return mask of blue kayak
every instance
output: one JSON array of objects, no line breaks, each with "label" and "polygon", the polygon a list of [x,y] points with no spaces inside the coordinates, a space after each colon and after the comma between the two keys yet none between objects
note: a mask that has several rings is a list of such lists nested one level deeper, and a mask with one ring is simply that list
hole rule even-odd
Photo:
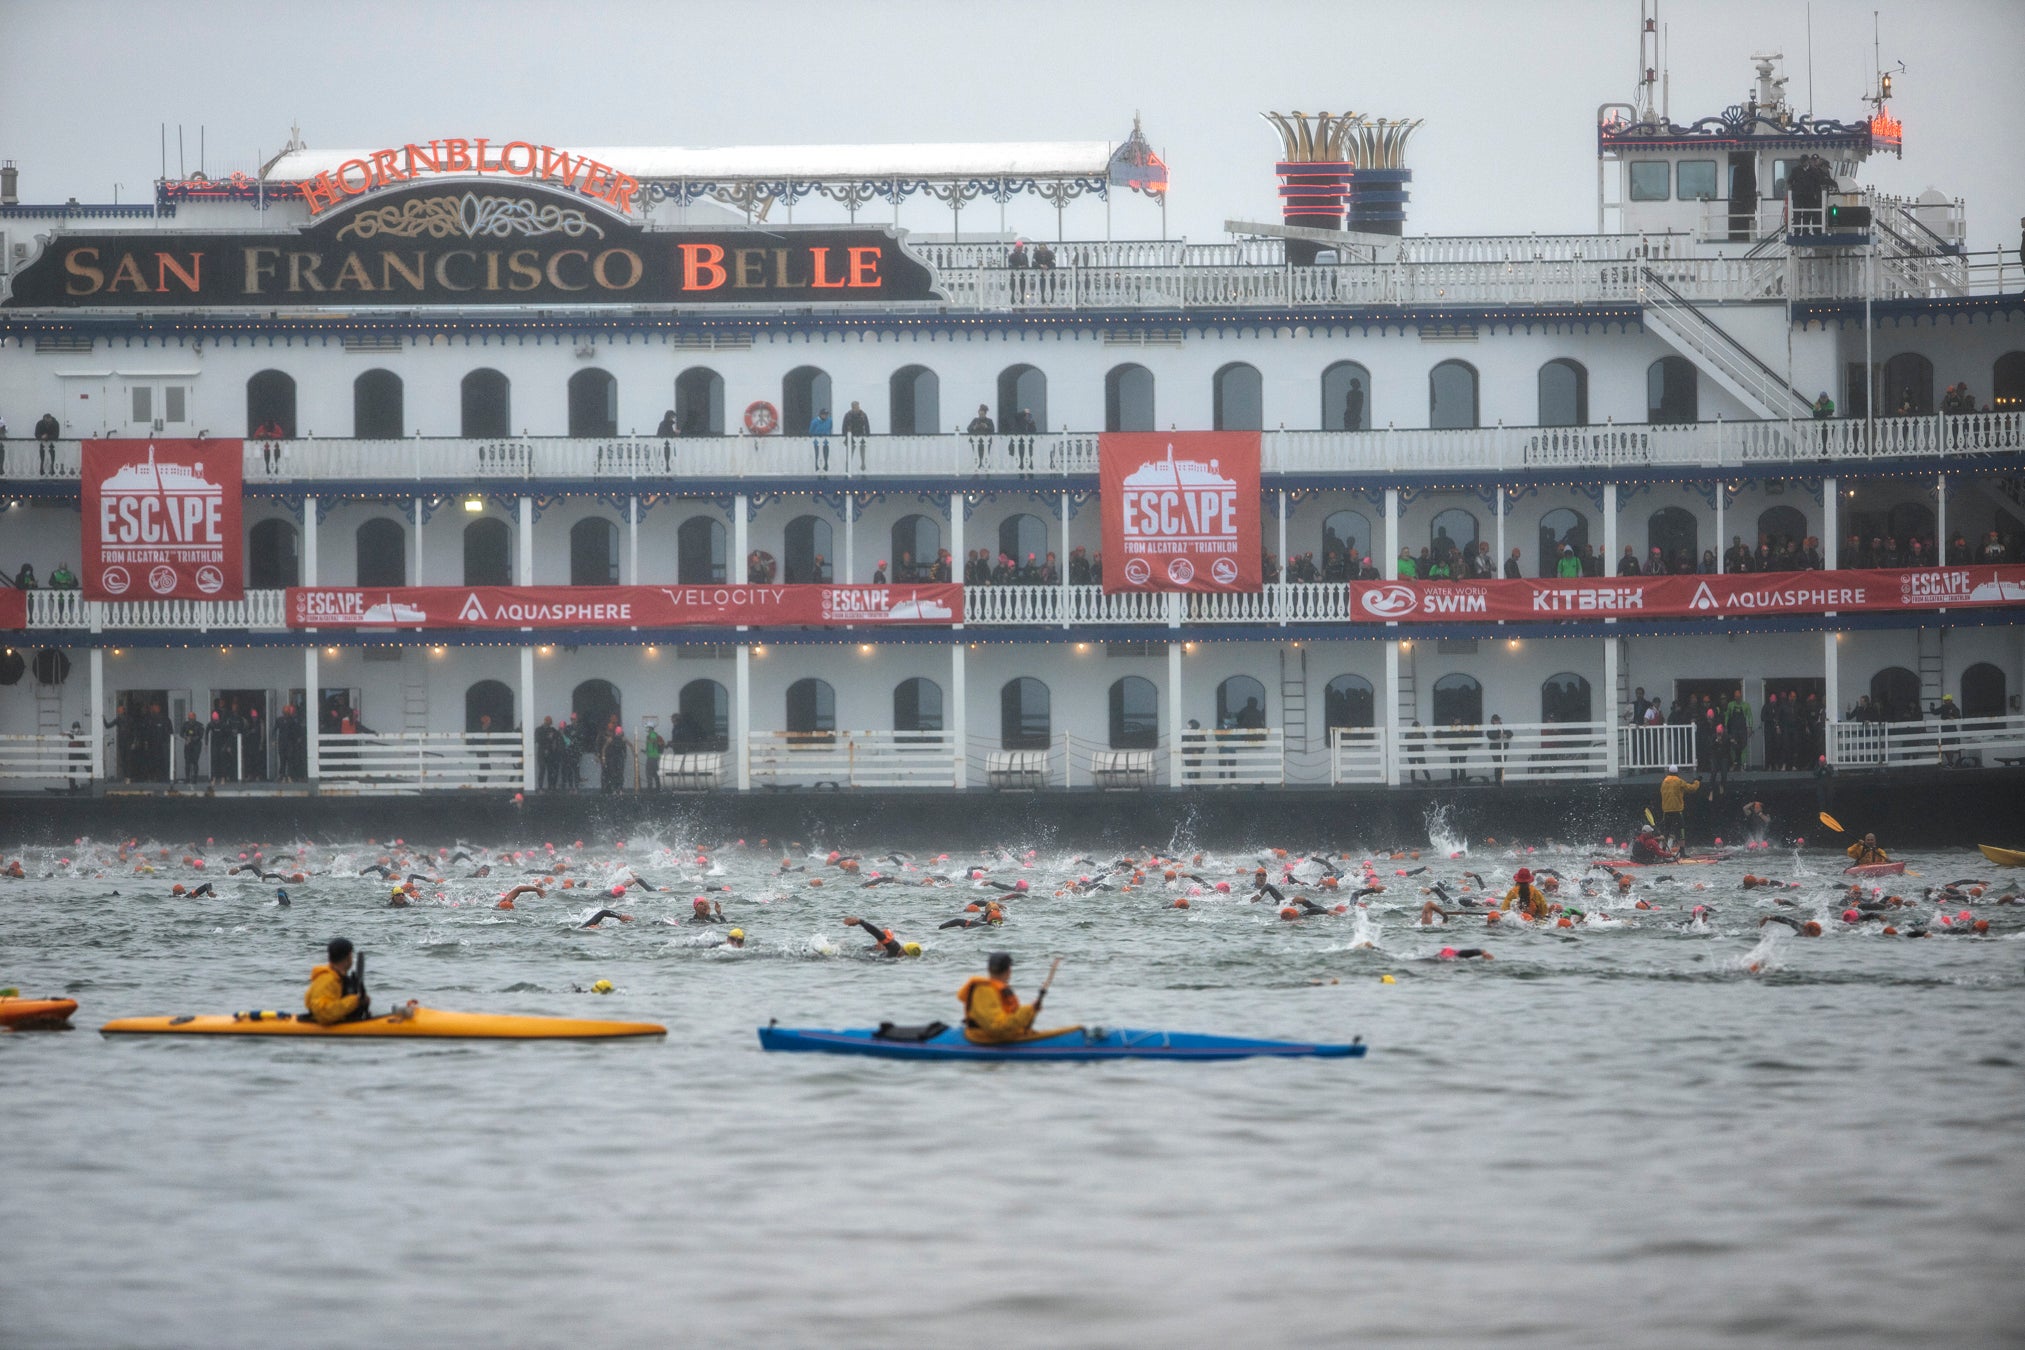
[{"label": "blue kayak", "polygon": [[903,1059],[998,1061],[1081,1061],[1137,1058],[1204,1061],[1265,1057],[1363,1057],[1367,1047],[1359,1040],[1349,1044],[1324,1044],[1254,1039],[1150,1030],[1071,1027],[1020,1042],[986,1045],[970,1043],[960,1026],[937,1029],[924,1036],[918,1028],[834,1030],[767,1026],[758,1031],[763,1050],[864,1055]]}]

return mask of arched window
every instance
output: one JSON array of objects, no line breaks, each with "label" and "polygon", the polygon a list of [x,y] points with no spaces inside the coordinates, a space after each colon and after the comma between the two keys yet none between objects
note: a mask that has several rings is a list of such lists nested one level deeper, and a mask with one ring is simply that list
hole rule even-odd
[{"label": "arched window", "polygon": [[1223,431],[1263,430],[1263,400],[1262,379],[1258,369],[1248,364],[1239,362],[1225,365],[1215,372],[1213,379],[1213,429]]},{"label": "arched window", "polygon": [[1325,724],[1329,727],[1369,728],[1375,724],[1375,702],[1373,686],[1366,678],[1352,674],[1344,674],[1332,679],[1325,688]]},{"label": "arched window", "polygon": [[897,521],[891,530],[888,579],[897,582],[924,581],[929,579],[941,548],[939,523],[925,515],[910,514]]},{"label": "arched window", "polygon": [[1692,423],[1698,420],[1698,377],[1694,365],[1682,356],[1667,356],[1650,364],[1647,375],[1647,421],[1656,424]]},{"label": "arched window", "polygon": [[[1564,545],[1571,546],[1578,558],[1585,554],[1589,541],[1586,516],[1569,508],[1557,508],[1542,515],[1539,526],[1538,576],[1551,577],[1557,575],[1557,563]],[[1611,560],[1609,566],[1615,567],[1615,560]]]},{"label": "arched window", "polygon": [[791,733],[814,734],[834,734],[836,727],[834,691],[827,681],[810,677],[793,682],[786,691],[786,730]]},{"label": "arched window", "polygon": [[2002,412],[2018,412],[2025,409],[2025,351],[2012,351],[1999,356],[1993,365],[1992,378],[1992,410]]},{"label": "arched window", "polygon": [[1126,676],[1113,682],[1109,691],[1109,747],[1115,750],[1156,748],[1159,739],[1157,690],[1152,682],[1137,676]]},{"label": "arched window", "polygon": [[1479,539],[1478,522],[1473,514],[1459,508],[1448,508],[1436,514],[1431,521],[1430,547],[1435,556],[1453,559],[1466,550],[1474,553]]},{"label": "arched window", "polygon": [[1002,434],[1014,429],[1013,417],[1023,409],[1031,414],[1037,431],[1045,432],[1049,429],[1047,402],[1048,388],[1046,375],[1034,366],[1016,363],[1002,371],[997,380],[997,427]]},{"label": "arched window", "polygon": [[597,515],[578,520],[570,530],[570,559],[571,585],[586,586],[615,585],[619,580],[618,529],[612,521]]},{"label": "arched window", "polygon": [[1583,676],[1570,672],[1564,672],[1548,678],[1540,687],[1541,722],[1558,723],[1589,723],[1592,719],[1592,696],[1590,683]]},{"label": "arched window", "polygon": [[247,415],[247,436],[254,436],[260,427],[271,423],[280,425],[284,438],[293,438],[296,433],[296,385],[294,379],[283,371],[269,369],[258,372],[248,379],[246,387]]},{"label": "arched window", "polygon": [[1883,382],[1880,416],[1930,416],[1935,410],[1934,387],[1935,377],[1932,363],[1925,355],[1915,352],[1903,352],[1889,358],[1884,362],[1882,378]]},{"label": "arched window", "polygon": [[1807,525],[1803,513],[1794,507],[1782,504],[1768,508],[1761,513],[1757,522],[1757,532],[1760,540],[1767,542],[1775,549],[1780,549],[1788,542],[1802,542],[1807,536]]},{"label": "arched window", "polygon": [[1323,430],[1368,430],[1371,424],[1370,394],[1372,383],[1368,370],[1358,362],[1340,361],[1324,369],[1321,380],[1322,417],[1321,424]]},{"label": "arched window", "polygon": [[373,369],[362,373],[355,379],[353,391],[354,437],[364,439],[394,439],[404,435],[404,386],[400,376],[383,369]]},{"label": "arched window", "polygon": [[668,744],[671,748],[685,753],[724,752],[729,748],[729,698],[724,686],[715,680],[697,679],[685,684],[678,695],[678,707],[671,722]]},{"label": "arched window", "polygon": [[279,519],[267,519],[255,523],[248,532],[245,586],[256,589],[280,589],[300,585],[299,532],[292,522]]},{"label": "arched window", "polygon": [[596,368],[585,368],[574,373],[567,383],[567,400],[568,434],[572,437],[596,438],[616,436],[616,379],[607,371]]},{"label": "arched window", "polygon": [[836,420],[831,399],[831,380],[827,373],[815,366],[801,366],[789,371],[783,378],[781,412],[783,433],[789,435],[805,435],[818,410],[833,409],[833,424]]},{"label": "arched window", "polygon": [[1150,431],[1155,429],[1155,379],[1149,370],[1139,364],[1127,363],[1112,368],[1105,376],[1105,431]]},{"label": "arched window", "polygon": [[684,585],[720,583],[727,580],[726,529],[721,521],[712,516],[699,515],[689,517],[677,528],[678,582]]},{"label": "arched window", "polygon": [[1001,749],[1048,749],[1051,744],[1051,701],[1048,686],[1039,680],[1029,677],[1020,677],[1006,683],[1001,690]]},{"label": "arched window", "polygon": [[1559,357],[1542,365],[1538,374],[1538,423],[1542,426],[1582,426],[1588,424],[1587,368],[1573,360]]},{"label": "arched window", "polygon": [[[488,731],[494,733],[510,733],[515,727],[514,707],[515,701],[512,689],[500,681],[488,679],[476,682],[468,687],[465,694],[465,731],[470,732]],[[490,725],[482,725],[482,719],[489,716]]]},{"label": "arched window", "polygon": [[603,679],[590,679],[579,684],[572,690],[571,701],[572,712],[597,734],[616,720],[623,724],[620,693],[615,685]]},{"label": "arched window", "polygon": [[401,587],[406,585],[407,552],[404,527],[400,522],[386,517],[375,517],[360,523],[355,533],[356,559],[355,577],[358,587]]},{"label": "arched window", "polygon": [[722,377],[715,370],[705,367],[690,367],[677,376],[675,387],[677,426],[683,436],[723,435],[725,430],[725,386]]},{"label": "arched window", "polygon": [[784,554],[783,581],[798,584],[825,582],[831,579],[832,543],[832,527],[825,518],[805,514],[789,521],[784,532]]},{"label": "arched window", "polygon": [[1482,687],[1476,679],[1466,674],[1452,673],[1439,678],[1433,686],[1432,713],[1434,725],[1445,727],[1458,721],[1467,726],[1481,725],[1484,719]]},{"label": "arched window", "polygon": [[1429,376],[1430,428],[1439,429],[1476,428],[1479,424],[1478,375],[1473,366],[1459,360],[1450,360],[1436,364]]},{"label": "arched window", "polygon": [[1264,687],[1259,681],[1249,676],[1239,675],[1227,678],[1218,685],[1216,696],[1217,726],[1226,728],[1248,723],[1263,727],[1266,714],[1266,695]]},{"label": "arched window", "polygon": [[503,438],[511,435],[510,382],[505,375],[493,369],[478,369],[464,375],[460,387],[460,435],[465,438]]},{"label": "arched window", "polygon": [[1019,513],[1005,519],[999,526],[998,537],[999,552],[1012,558],[1016,565],[1024,565],[1030,554],[1038,563],[1048,551],[1048,537],[1045,525],[1032,514]]},{"label": "arched window", "polygon": [[896,732],[940,732],[944,730],[943,693],[939,685],[927,678],[913,677],[895,686],[893,693],[893,727]]},{"label": "arched window", "polygon": [[895,371],[889,381],[889,426],[893,435],[932,435],[940,431],[939,380],[934,371],[922,365],[908,365]]},{"label": "arched window", "polygon": [[1658,549],[1662,560],[1670,570],[1678,565],[1683,554],[1692,565],[1699,565],[1700,551],[1697,519],[1692,512],[1677,506],[1669,506],[1653,512],[1648,521],[1648,558],[1652,549]]},{"label": "arched window", "polygon": [[513,584],[510,552],[510,530],[504,521],[497,518],[479,518],[466,525],[463,532],[463,584],[467,586],[505,586]]},{"label": "arched window", "polygon": [[1889,721],[1913,721],[1921,718],[1921,685],[1918,675],[1905,667],[1889,667],[1875,673],[1870,682],[1870,695],[1873,706]]},{"label": "arched window", "polygon": [[1963,670],[1961,677],[1961,712],[1965,718],[2004,717],[2007,712],[2007,681],[2003,669],[1991,663],[1978,663]]},{"label": "arched window", "polygon": [[[1339,560],[1344,570],[1353,572],[1363,556],[1380,557],[1369,519],[1363,513],[1353,510],[1340,510],[1329,513],[1323,521],[1321,547],[1323,568],[1328,575],[1333,560]],[[1331,574],[1327,579],[1343,579]]]},{"label": "arched window", "polygon": [[1902,547],[1911,539],[1930,540],[1935,533],[1935,515],[1931,508],[1920,502],[1901,502],[1891,507],[1886,514],[1886,529],[1889,537],[1897,540]]}]

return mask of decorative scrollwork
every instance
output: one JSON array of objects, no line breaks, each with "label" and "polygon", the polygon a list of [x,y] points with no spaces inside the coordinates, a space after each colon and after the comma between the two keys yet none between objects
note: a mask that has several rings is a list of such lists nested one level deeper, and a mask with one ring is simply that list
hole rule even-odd
[{"label": "decorative scrollwork", "polygon": [[460,197],[446,196],[412,199],[399,204],[359,211],[338,232],[338,238],[368,239],[380,235],[409,238],[425,235],[433,238],[538,236],[559,233],[573,238],[591,235],[603,239],[605,231],[577,209],[513,198],[465,193]]}]

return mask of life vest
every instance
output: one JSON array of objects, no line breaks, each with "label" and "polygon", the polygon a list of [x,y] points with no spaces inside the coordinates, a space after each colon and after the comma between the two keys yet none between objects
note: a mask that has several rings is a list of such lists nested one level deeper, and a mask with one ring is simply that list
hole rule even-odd
[{"label": "life vest", "polygon": [[1020,1005],[1018,997],[1003,981],[984,976],[973,976],[959,989],[958,998],[966,1012],[965,1025],[974,1025],[969,1016],[972,994],[981,987],[996,988],[1002,1010],[1009,1015],[1019,1011]]}]

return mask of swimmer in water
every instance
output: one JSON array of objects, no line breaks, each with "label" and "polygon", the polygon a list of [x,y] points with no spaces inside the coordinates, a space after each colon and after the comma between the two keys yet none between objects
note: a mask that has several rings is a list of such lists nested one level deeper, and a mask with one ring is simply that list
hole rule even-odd
[{"label": "swimmer in water", "polygon": [[216,898],[213,882],[204,882],[188,892],[188,898],[203,898],[207,897]]},{"label": "swimmer in water", "polygon": [[1478,948],[1462,948],[1444,947],[1436,955],[1435,960],[1450,961],[1466,959],[1482,959],[1488,961],[1494,959],[1489,950]]},{"label": "swimmer in water", "polygon": [[275,902],[278,907],[290,907],[291,903],[286,889],[277,889],[275,892]]},{"label": "swimmer in water", "polygon": [[1423,903],[1419,919],[1420,926],[1427,927],[1434,926],[1434,918],[1438,915],[1444,926],[1451,916],[1448,911],[1444,909],[1433,900],[1429,900]]},{"label": "swimmer in water", "polygon": [[746,936],[743,930],[739,928],[733,928],[728,933],[722,946],[743,949],[746,944]]},{"label": "swimmer in water", "polygon": [[992,901],[987,903],[981,913],[976,915],[968,915],[948,920],[938,925],[939,929],[961,928],[966,929],[981,926],[998,926],[1004,922],[1004,913],[998,902]]},{"label": "swimmer in water", "polygon": [[1787,927],[1799,935],[1809,937],[1820,937],[1823,931],[1821,924],[1817,921],[1811,920],[1803,922],[1784,915],[1772,915],[1761,918],[1759,924],[1761,928],[1770,923],[1776,923]]},{"label": "swimmer in water", "polygon": [[692,902],[692,914],[689,921],[693,923],[711,924],[725,922],[725,918],[721,906],[721,902],[713,902],[697,896]]},{"label": "swimmer in water", "polygon": [[530,894],[538,898],[545,898],[546,892],[541,886],[533,884],[522,884],[514,887],[502,895],[501,902],[508,903]]},{"label": "swimmer in water", "polygon": [[621,922],[631,922],[633,916],[621,913],[608,908],[601,908],[579,926],[584,929],[597,928],[605,919],[615,919]]},{"label": "swimmer in water", "polygon": [[919,956],[922,950],[919,943],[899,941],[894,935],[892,930],[876,923],[853,916],[847,916],[842,920],[845,926],[860,927],[873,942],[873,952],[888,957]]}]

